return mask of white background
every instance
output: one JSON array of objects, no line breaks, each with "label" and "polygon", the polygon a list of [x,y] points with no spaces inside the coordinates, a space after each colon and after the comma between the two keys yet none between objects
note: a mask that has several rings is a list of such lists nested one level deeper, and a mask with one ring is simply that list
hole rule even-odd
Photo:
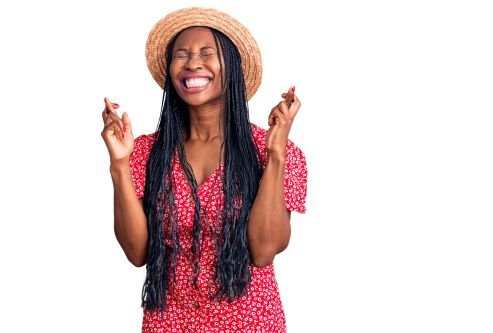
[{"label": "white background", "polygon": [[141,323],[140,293],[145,271],[128,263],[114,236],[112,221],[112,186],[106,149],[101,138],[103,97],[108,95],[130,114],[135,135],[153,132],[157,123],[162,93],[147,71],[144,54],[146,36],[156,21],[175,8],[193,5],[209,6],[224,10],[243,22],[258,40],[264,58],[264,78],[259,91],[250,104],[252,121],[265,127],[268,113],[291,84],[303,103],[290,137],[305,151],[309,166],[308,214],[292,216],[293,233],[289,248],[276,258],[276,270],[290,333],[319,332],[493,332],[493,212],[492,99],[493,77],[493,12],[484,1],[281,1],[118,1],[11,1],[0,4],[0,135],[1,143],[0,276],[0,332],[139,332]]}]

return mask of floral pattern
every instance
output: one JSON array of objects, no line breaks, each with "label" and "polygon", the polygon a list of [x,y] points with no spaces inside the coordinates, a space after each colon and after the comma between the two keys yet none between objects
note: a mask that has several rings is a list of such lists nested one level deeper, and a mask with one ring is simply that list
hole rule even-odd
[{"label": "floral pattern", "polygon": [[[163,312],[151,312],[144,310],[142,333],[207,333],[212,332],[231,333],[235,332],[254,333],[277,333],[286,332],[286,321],[275,276],[273,264],[262,268],[250,266],[252,278],[246,295],[230,303],[225,300],[215,301],[210,298],[218,289],[217,283],[213,282],[216,260],[214,231],[220,223],[222,197],[221,188],[221,174],[224,165],[219,166],[198,188],[198,197],[200,201],[204,243],[196,289],[192,286],[193,270],[191,263],[191,253],[194,204],[191,199],[191,190],[177,157],[175,156],[173,170],[174,183],[176,187],[175,204],[179,220],[179,229],[178,233],[183,250],[178,257],[175,280],[171,279],[166,296],[167,306]],[[284,182],[286,208],[291,211],[305,213],[305,204],[307,177],[306,159],[303,153],[293,142],[288,141],[286,152],[285,177]],[[155,134],[138,136],[135,140],[135,148],[130,160],[131,174],[137,196],[142,199],[144,193],[146,165],[154,140]],[[265,146],[266,130],[252,124],[253,137],[259,148],[264,166],[267,154]],[[164,226],[165,234],[169,235],[169,225],[165,216]],[[172,246],[170,242],[166,240],[167,245]]]}]

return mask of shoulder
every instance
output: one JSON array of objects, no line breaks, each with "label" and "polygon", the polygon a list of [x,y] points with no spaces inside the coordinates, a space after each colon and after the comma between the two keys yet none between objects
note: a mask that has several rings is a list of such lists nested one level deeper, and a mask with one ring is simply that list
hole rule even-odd
[{"label": "shoulder", "polygon": [[[296,211],[303,214],[306,210],[307,176],[307,166],[305,156],[302,150],[292,141],[289,139],[286,148],[286,160],[284,170],[284,195],[286,207],[289,211]],[[265,166],[267,151],[266,153],[265,139],[268,131],[254,124],[251,124],[253,138],[257,145]]]},{"label": "shoulder", "polygon": [[134,139],[134,149],[133,154],[136,155],[148,155],[154,143],[156,137],[156,133],[152,133],[150,134],[143,134],[139,136]]},{"label": "shoulder", "polygon": [[253,137],[254,137],[255,141],[257,141],[260,139],[265,139],[267,131],[267,130],[264,129],[253,123],[250,123],[251,128]]},{"label": "shoulder", "polygon": [[143,149],[147,148],[150,149],[155,141],[156,133],[152,133],[150,134],[143,134],[139,136],[134,139],[134,144],[135,148]]},{"label": "shoulder", "polygon": [[141,135],[134,139],[134,149],[130,157],[130,167],[131,175],[135,190],[138,198],[142,198],[144,195],[147,162],[149,158],[151,149],[155,140],[155,133],[147,134]]},{"label": "shoulder", "polygon": [[131,166],[136,166],[134,165],[140,164],[145,165],[149,156],[156,137],[156,133],[152,133],[150,134],[144,134],[139,136],[134,139],[134,149],[130,158],[130,162]]}]

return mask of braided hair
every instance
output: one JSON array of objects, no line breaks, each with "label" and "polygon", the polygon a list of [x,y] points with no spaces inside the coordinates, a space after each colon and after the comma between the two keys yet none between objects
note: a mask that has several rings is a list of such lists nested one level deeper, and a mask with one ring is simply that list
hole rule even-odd
[{"label": "braided hair", "polygon": [[[232,41],[218,30],[209,28],[214,36],[219,59],[225,59],[220,68],[223,102],[221,112],[224,122],[224,141],[221,146],[224,151],[224,167],[221,171],[223,207],[217,209],[222,218],[218,236],[215,244],[217,257],[214,281],[220,286],[213,298],[231,301],[246,294],[251,279],[250,270],[250,257],[247,240],[247,227],[251,208],[258,190],[259,183],[263,170],[258,148],[253,138],[249,119],[244,78],[239,51]],[[173,161],[176,153],[192,191],[192,196],[195,202],[192,233],[191,262],[193,267],[195,288],[200,269],[199,265],[202,249],[203,232],[201,222],[201,208],[197,193],[197,183],[190,165],[185,158],[184,139],[190,124],[187,105],[178,95],[170,79],[170,67],[172,52],[178,34],[168,45],[166,55],[166,75],[160,116],[153,146],[147,163],[145,188],[143,200],[149,233],[147,272],[142,292],[142,306],[149,311],[162,310],[167,306],[165,296],[169,280],[175,277],[177,260],[181,247],[178,235],[179,223],[175,205],[175,188],[172,175]],[[163,223],[167,219],[170,225],[169,238],[173,246],[166,246]]]}]

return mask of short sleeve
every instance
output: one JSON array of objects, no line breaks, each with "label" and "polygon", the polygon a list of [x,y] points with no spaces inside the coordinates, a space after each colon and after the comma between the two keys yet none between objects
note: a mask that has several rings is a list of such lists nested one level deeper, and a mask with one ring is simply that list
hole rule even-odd
[{"label": "short sleeve", "polygon": [[146,178],[146,171],[147,163],[154,140],[154,135],[142,135],[138,137],[134,140],[134,150],[130,158],[130,165],[131,175],[135,190],[138,198],[142,198],[144,195],[145,184]]},{"label": "short sleeve", "polygon": [[[307,166],[304,154],[290,139],[288,142],[286,149],[286,159],[284,177],[284,194],[286,207],[290,211],[296,211],[300,213],[305,213],[306,209],[307,177]],[[252,123],[252,134],[260,153],[263,165],[265,167],[267,156],[267,152],[265,142],[267,131]]]},{"label": "short sleeve", "polygon": [[296,211],[300,213],[305,213],[306,209],[307,178],[307,166],[304,154],[293,142],[289,141],[286,150],[286,159],[284,179],[284,193],[286,206],[289,211]]}]

